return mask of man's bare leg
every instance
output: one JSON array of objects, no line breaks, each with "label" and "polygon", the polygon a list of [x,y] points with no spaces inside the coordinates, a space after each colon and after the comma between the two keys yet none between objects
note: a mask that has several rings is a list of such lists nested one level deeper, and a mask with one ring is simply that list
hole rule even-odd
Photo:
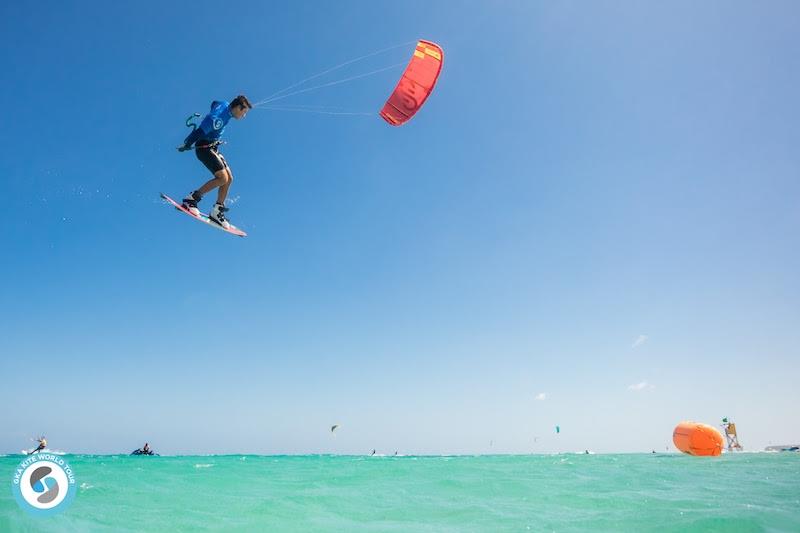
[{"label": "man's bare leg", "polygon": [[[215,188],[219,187],[218,200],[220,195],[222,196],[222,201],[224,201],[230,182],[229,173],[227,169],[222,169],[214,173],[214,178],[205,183],[198,191],[202,195],[204,195]],[[224,196],[222,193],[223,186],[225,191]]]},{"label": "man's bare leg", "polygon": [[224,205],[224,202],[227,197],[228,191],[233,180],[232,172],[231,174],[229,167],[227,167],[221,172],[226,172],[227,174],[223,184],[219,186],[218,194],[217,203]]}]

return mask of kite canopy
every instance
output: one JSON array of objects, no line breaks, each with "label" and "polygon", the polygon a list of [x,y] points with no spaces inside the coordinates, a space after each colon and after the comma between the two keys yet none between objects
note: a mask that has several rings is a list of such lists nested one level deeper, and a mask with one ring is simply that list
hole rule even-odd
[{"label": "kite canopy", "polygon": [[432,91],[440,74],[443,62],[443,50],[436,44],[430,41],[420,40],[408,65],[396,87],[380,112],[381,117],[391,125],[400,126],[409,120],[422,106]]}]

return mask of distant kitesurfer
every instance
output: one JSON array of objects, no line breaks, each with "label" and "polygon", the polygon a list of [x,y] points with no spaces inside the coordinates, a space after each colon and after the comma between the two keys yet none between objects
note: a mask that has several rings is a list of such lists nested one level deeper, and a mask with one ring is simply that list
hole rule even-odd
[{"label": "distant kitesurfer", "polygon": [[373,456],[376,454],[376,450],[374,449],[373,449],[370,455]]},{"label": "distant kitesurfer", "polygon": [[194,146],[196,157],[213,173],[213,178],[191,193],[182,201],[185,208],[197,216],[199,212],[198,205],[204,194],[218,187],[217,201],[209,215],[210,219],[226,229],[230,229],[230,224],[226,219],[225,212],[229,210],[223,205],[234,177],[223,155],[219,152],[218,147],[221,143],[220,138],[226,125],[231,118],[239,119],[244,118],[248,111],[253,107],[245,95],[239,95],[229,103],[224,101],[212,101],[210,112],[205,116],[200,124],[184,141],[184,145],[177,149],[182,152],[189,150]]},{"label": "distant kitesurfer", "polygon": [[38,448],[36,448],[30,452],[31,454],[36,453],[43,450],[47,447],[47,441],[45,437],[46,436],[42,436],[36,439],[35,440],[39,443],[37,447]]}]

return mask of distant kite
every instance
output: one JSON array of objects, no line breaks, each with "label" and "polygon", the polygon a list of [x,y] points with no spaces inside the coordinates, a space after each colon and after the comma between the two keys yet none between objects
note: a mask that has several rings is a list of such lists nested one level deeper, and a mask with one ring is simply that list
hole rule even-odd
[{"label": "distant kite", "polygon": [[332,433],[340,426],[337,424],[333,424],[330,429],[331,433]]},{"label": "distant kite", "polygon": [[386,102],[380,113],[381,117],[390,125],[399,126],[407,122],[423,105],[433,90],[442,68],[443,57],[444,53],[440,46],[430,41],[420,40],[417,44],[411,59],[398,84]]}]

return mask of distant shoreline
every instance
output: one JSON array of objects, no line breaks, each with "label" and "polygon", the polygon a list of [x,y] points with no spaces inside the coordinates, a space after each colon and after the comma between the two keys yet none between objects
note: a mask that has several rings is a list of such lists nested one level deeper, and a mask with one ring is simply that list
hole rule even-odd
[{"label": "distant shoreline", "polygon": [[[451,454],[385,454],[377,453],[373,455],[369,453],[359,454],[313,453],[289,454],[230,453],[194,454],[161,454],[157,456],[133,456],[129,453],[100,453],[78,452],[62,452],[68,456],[99,457],[146,457],[153,459],[158,457],[177,458],[210,457],[254,457],[277,458],[339,457],[344,458],[353,457],[406,458],[458,458],[481,457],[536,457],[559,456],[620,456],[643,455],[650,456],[654,455],[661,456],[667,455],[692,457],[678,451],[648,452],[596,452],[588,453],[576,452],[527,453]],[[771,455],[790,455],[797,452],[776,450],[761,450],[730,452],[723,453],[722,456],[735,455],[752,455],[756,454]],[[18,452],[16,453],[0,454],[0,457],[9,457],[26,456]]]}]

